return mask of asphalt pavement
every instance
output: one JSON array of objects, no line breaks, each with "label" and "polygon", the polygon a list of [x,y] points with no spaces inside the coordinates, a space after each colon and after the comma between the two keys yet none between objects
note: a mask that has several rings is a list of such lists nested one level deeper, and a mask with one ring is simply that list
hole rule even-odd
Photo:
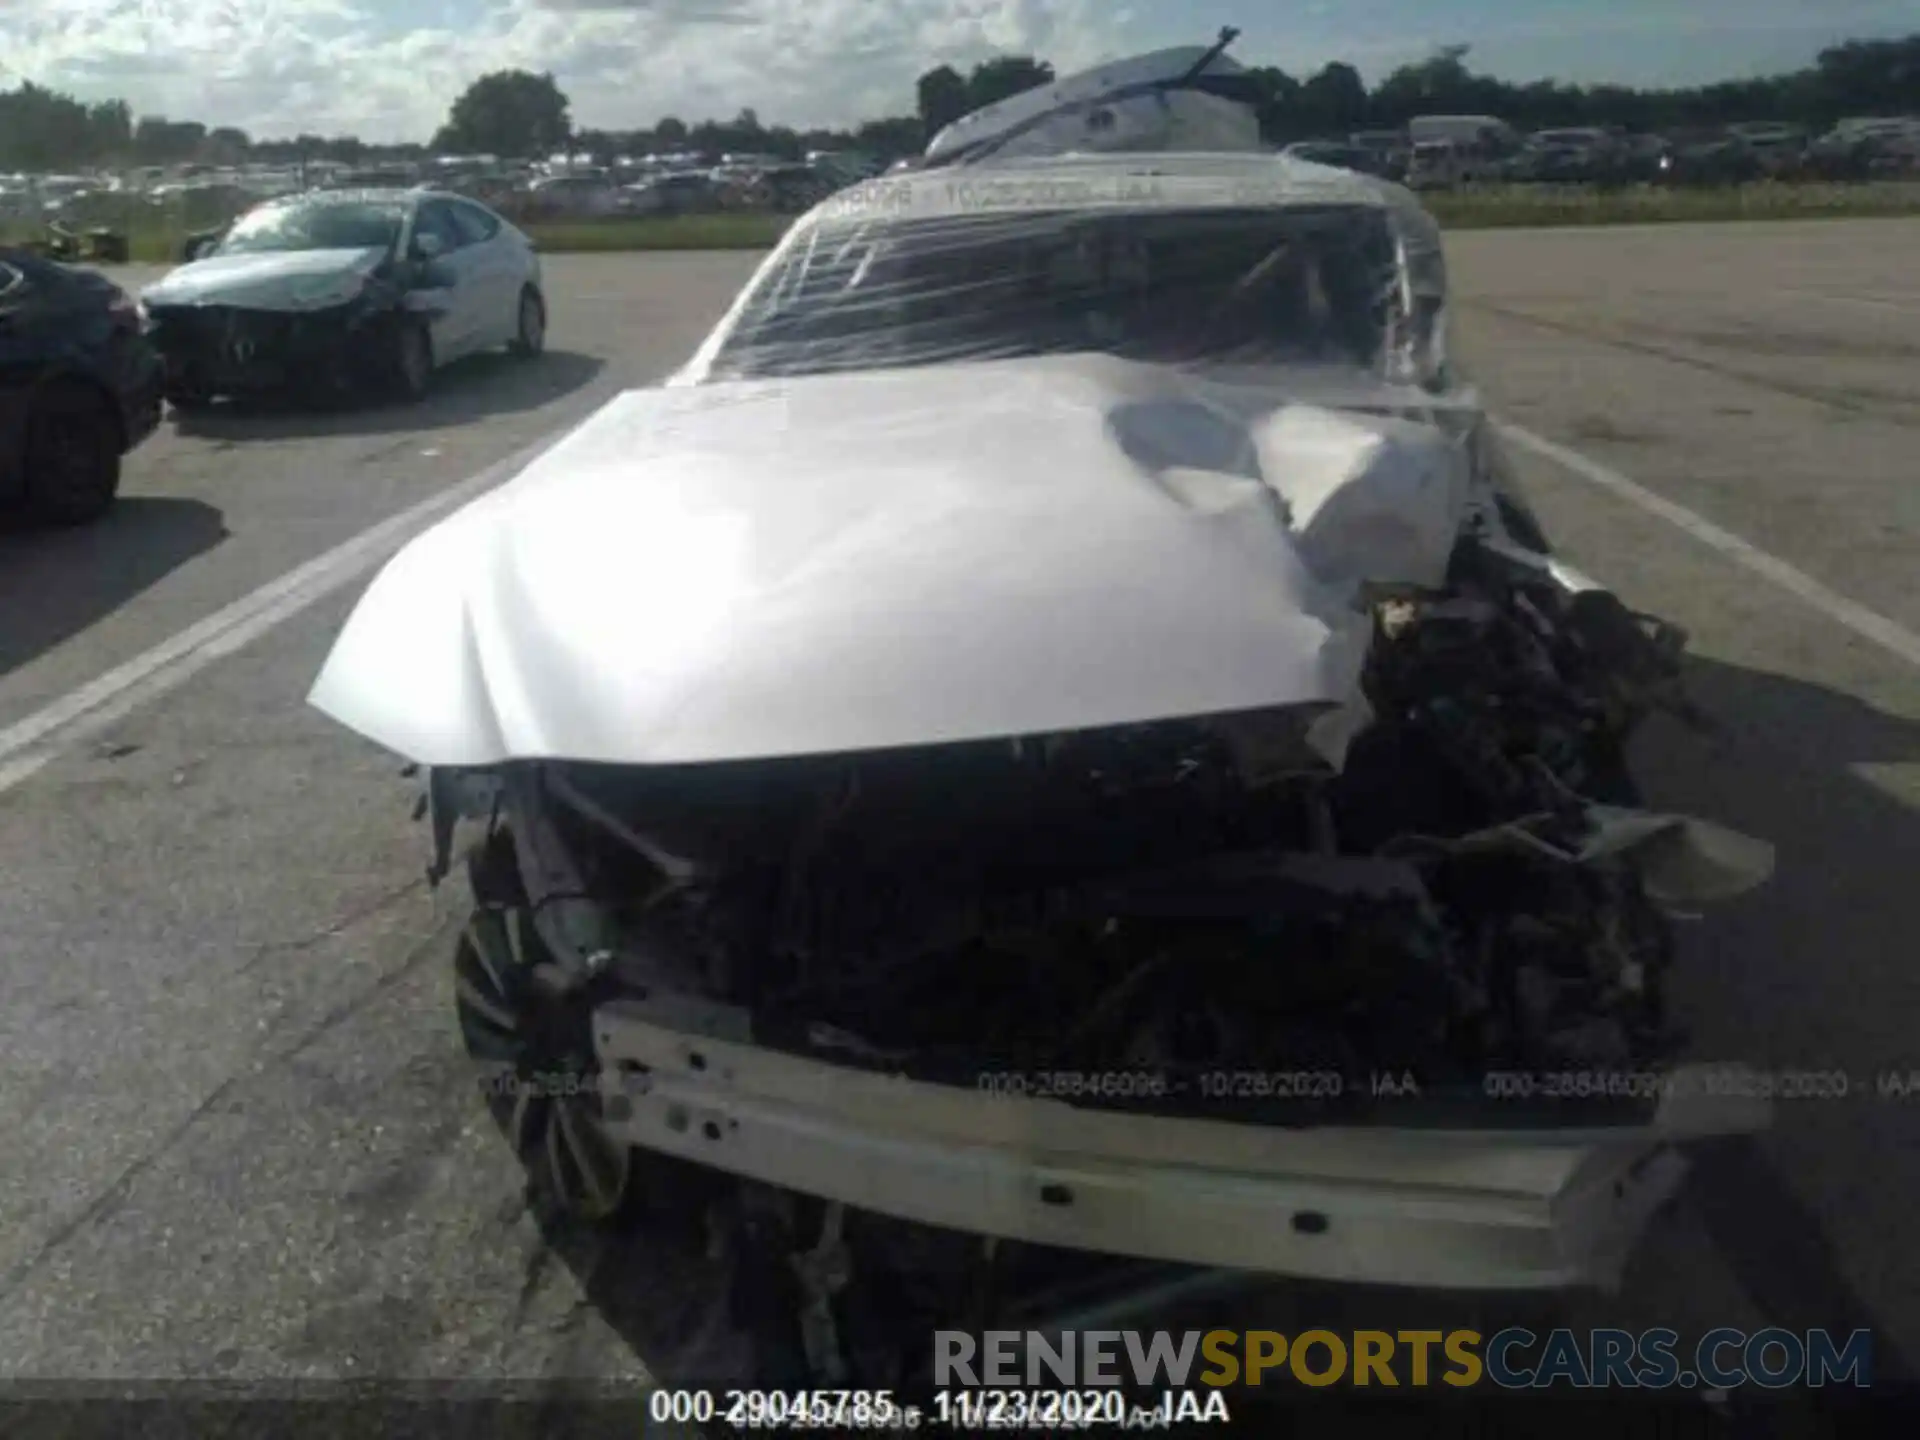
[{"label": "asphalt pavement", "polygon": [[[51,732],[52,760],[0,793],[0,1120],[0,1377],[670,1377],[719,1332],[719,1294],[699,1258],[670,1246],[557,1233],[526,1211],[518,1172],[472,1093],[453,1032],[445,961],[460,887],[432,893],[399,764],[305,709],[303,696],[359,585],[335,590],[101,728]],[[1639,763],[1656,800],[1748,829],[1780,847],[1774,883],[1685,931],[1683,1003],[1698,1053],[1777,1067],[1843,1070],[1866,1083],[1847,1100],[1783,1102],[1773,1134],[1707,1150],[1679,1206],[1659,1221],[1617,1295],[1521,1300],[1273,1288],[1256,1323],[1373,1325],[1385,1309],[1442,1322],[1550,1315],[1584,1323],[1874,1328],[1881,1375],[1897,1375],[1920,1346],[1920,1239],[1908,1221],[1920,1180],[1920,1103],[1875,1095],[1879,1072],[1919,1070],[1920,668],[1899,646],[1920,624],[1920,281],[1920,223],[1883,221],[1468,235],[1452,239],[1461,349],[1505,421],[1526,489],[1571,560],[1693,635],[1692,688],[1724,729],[1706,738],[1660,723],[1645,736]],[[0,734],[290,571],[577,421],[619,389],[653,382],[685,357],[754,263],[746,254],[552,257],[552,353],[532,365],[486,358],[452,370],[424,407],[318,415],[259,410],[168,425],[129,462],[124,502],[99,528],[54,536],[0,536]]]}]

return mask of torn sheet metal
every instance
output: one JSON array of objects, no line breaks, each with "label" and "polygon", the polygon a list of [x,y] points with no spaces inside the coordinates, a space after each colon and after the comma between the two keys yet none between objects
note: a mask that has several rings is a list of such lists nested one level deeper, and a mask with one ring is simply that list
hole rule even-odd
[{"label": "torn sheet metal", "polygon": [[653,764],[889,748],[1353,699],[1371,625],[1355,597],[1358,579],[1429,582],[1443,571],[1466,488],[1458,450],[1440,431],[1360,413],[1296,408],[1276,394],[1263,413],[1213,398],[1203,378],[1109,357],[1077,356],[624,394],[507,486],[415,541],[377,578],[346,627],[313,693],[320,708],[389,747],[434,766],[541,757]]},{"label": "torn sheet metal", "polygon": [[1323,581],[1352,589],[1369,582],[1438,587],[1442,583],[1468,498],[1469,474],[1453,447],[1434,443],[1432,430],[1409,422],[1375,419],[1361,425],[1352,416],[1317,407],[1288,405],[1256,429],[1254,439],[1262,472],[1280,477],[1298,546]]},{"label": "torn sheet metal", "polygon": [[1451,854],[1533,854],[1567,865],[1582,865],[1613,857],[1631,858],[1650,899],[1669,905],[1715,903],[1733,899],[1766,883],[1774,869],[1774,846],[1701,819],[1590,804],[1582,810],[1583,831],[1571,837],[1564,835],[1565,823],[1547,815],[1511,822],[1446,841],[1411,837],[1393,847],[1402,851],[1436,850]]},{"label": "torn sheet metal", "polygon": [[1716,903],[1738,897],[1766,883],[1774,871],[1775,849],[1768,843],[1698,818],[1644,813],[1607,806],[1593,806],[1586,814],[1592,831],[1577,853],[1581,861],[1609,855],[1632,856],[1650,898],[1665,904]]}]

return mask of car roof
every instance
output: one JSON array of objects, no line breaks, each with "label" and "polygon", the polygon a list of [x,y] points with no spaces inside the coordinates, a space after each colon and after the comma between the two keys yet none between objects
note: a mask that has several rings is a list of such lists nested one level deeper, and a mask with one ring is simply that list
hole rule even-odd
[{"label": "car roof", "polygon": [[1419,202],[1403,186],[1290,155],[1261,152],[1155,152],[1036,157],[967,165],[936,166],[863,181],[824,201],[801,224],[879,216],[906,219],[1043,211],[1099,210],[1261,209],[1316,204],[1341,204],[1420,210]]},{"label": "car roof", "polygon": [[21,304],[33,304],[52,296],[64,303],[88,301],[104,304],[119,291],[113,282],[96,270],[68,265],[24,249],[0,245],[0,311],[15,310]]}]

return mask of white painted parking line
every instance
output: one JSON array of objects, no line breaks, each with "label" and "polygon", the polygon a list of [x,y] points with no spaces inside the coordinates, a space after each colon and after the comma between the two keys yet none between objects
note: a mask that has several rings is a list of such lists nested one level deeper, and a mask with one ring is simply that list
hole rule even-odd
[{"label": "white painted parking line", "polygon": [[171,691],[216,660],[238,650],[373,568],[439,517],[505,481],[556,442],[551,436],[375,525],[0,731],[0,795],[29,778],[64,750],[103,731],[137,709]]},{"label": "white painted parking line", "polygon": [[1920,297],[1902,296],[1898,297],[1846,295],[1799,288],[1782,288],[1778,294],[1817,300],[1826,303],[1875,310],[1890,310],[1905,313],[1920,313]]},{"label": "white painted parking line", "polygon": [[1920,635],[1834,591],[1812,577],[1697,514],[1584,455],[1503,420],[1497,423],[1500,432],[1515,444],[1553,462],[1566,471],[1665,520],[1726,557],[1791,594],[1854,633],[1920,669]]}]

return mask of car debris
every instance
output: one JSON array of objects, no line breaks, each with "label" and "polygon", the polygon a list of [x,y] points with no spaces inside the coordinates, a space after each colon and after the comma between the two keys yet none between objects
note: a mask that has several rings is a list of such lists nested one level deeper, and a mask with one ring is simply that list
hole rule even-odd
[{"label": "car debris", "polygon": [[[1225,150],[960,161],[855,187],[800,220],[669,386],[621,395],[506,484],[408,545],[361,599],[312,691],[319,708],[425,770],[436,876],[450,869],[463,822],[476,909],[454,957],[459,1020],[522,1157],[552,1201],[581,1220],[616,1218],[678,1161],[703,1179],[673,1203],[710,1211],[778,1294],[798,1374],[867,1373],[875,1274],[921,1273],[955,1305],[970,1282],[935,1250],[1021,1244],[1248,1272],[1478,1288],[1606,1284],[1681,1176],[1684,1141],[1762,1127],[1767,1112],[1733,1088],[1692,1085],[1666,988],[1676,960],[1669,913],[1740,895],[1770,873],[1770,848],[1705,821],[1642,807],[1627,742],[1653,712],[1693,714],[1679,687],[1684,638],[1552,556],[1448,347],[1446,270],[1432,219],[1398,186],[1284,156]],[[1215,64],[1201,51],[1127,79],[1150,89]],[[1543,1094],[1488,1086],[1492,1075],[1590,1077]]]}]

